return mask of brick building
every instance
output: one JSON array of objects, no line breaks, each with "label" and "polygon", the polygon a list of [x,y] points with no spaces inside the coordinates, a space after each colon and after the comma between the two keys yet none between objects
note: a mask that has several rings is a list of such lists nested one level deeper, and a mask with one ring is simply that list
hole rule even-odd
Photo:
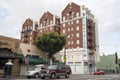
[{"label": "brick building", "polygon": [[38,35],[49,32],[58,32],[56,33],[60,34],[60,17],[57,16],[52,14],[51,13],[47,11],[47,12],[44,13],[40,19],[39,24]]},{"label": "brick building", "polygon": [[94,16],[88,8],[84,8],[86,7],[84,5],[80,6],[74,3],[69,3],[62,12],[61,21],[60,32],[61,30],[60,34],[67,35],[67,42],[64,48],[60,53],[62,54],[62,57],[63,59],[65,54],[66,56],[66,61],[71,67],[73,71],[73,72],[78,73],[86,73],[94,71],[96,69],[95,64],[96,66],[96,61],[97,61],[99,57],[98,50],[98,40],[97,31],[97,27]]},{"label": "brick building", "polygon": [[34,42],[36,38],[37,34],[38,24],[37,22],[34,22],[29,18],[27,19],[26,20],[22,26],[21,37],[21,43],[22,43],[31,44],[29,45],[34,44]]},{"label": "brick building", "polygon": [[[73,73],[78,73],[82,74],[94,71],[96,68],[96,62],[99,61],[99,54],[98,37],[98,31],[97,24],[96,20],[94,16],[88,8],[87,8],[83,5],[80,6],[72,2],[65,7],[61,13],[61,18],[55,15],[54,15],[47,11],[43,15],[40,19],[39,24],[38,24],[35,26],[33,25],[33,21],[28,19],[29,20],[26,20],[24,24],[23,24],[21,36],[21,42],[24,42],[26,39],[25,33],[28,33],[26,32],[23,31],[28,29],[25,27],[32,26],[32,31],[30,32],[36,31],[37,35],[41,35],[42,33],[53,32],[57,32],[61,35],[66,35],[66,44],[62,50],[61,50],[57,56],[57,58],[60,60],[58,61],[67,62],[65,63],[71,66]],[[30,37],[27,36],[28,40],[27,43],[32,45],[35,39],[34,33],[33,32],[33,36],[31,40]],[[33,29],[34,26],[36,29]],[[30,34],[29,30],[28,32]],[[30,24],[27,24],[28,23]]]}]

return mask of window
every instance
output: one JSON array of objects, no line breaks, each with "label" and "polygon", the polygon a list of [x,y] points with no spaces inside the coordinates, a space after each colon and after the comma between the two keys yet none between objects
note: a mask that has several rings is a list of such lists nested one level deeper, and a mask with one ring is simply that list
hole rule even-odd
[{"label": "window", "polygon": [[65,21],[65,15],[63,18],[63,21]]},{"label": "window", "polygon": [[66,36],[69,38],[70,38],[70,35]]},{"label": "window", "polygon": [[77,44],[79,44],[79,40],[77,40]]},{"label": "window", "polygon": [[79,33],[78,34],[77,32],[76,37],[79,37]]},{"label": "window", "polygon": [[72,11],[69,11],[69,15],[68,19],[71,20],[73,17]]},{"label": "window", "polygon": [[71,44],[73,44],[73,41],[71,41]]},{"label": "window", "polygon": [[71,21],[71,24],[73,24],[73,21]]},{"label": "window", "polygon": [[79,20],[76,20],[77,25],[79,22]]},{"label": "window", "polygon": [[77,12],[76,15],[76,17],[79,17],[79,12]]},{"label": "window", "polygon": [[73,27],[72,26],[71,31],[73,31]]},{"label": "window", "polygon": [[45,20],[45,26],[49,25],[48,24],[48,20],[46,18]]},{"label": "window", "polygon": [[41,24],[41,29],[42,27],[42,22]]},{"label": "window", "polygon": [[70,28],[68,28],[68,31],[70,31]]},{"label": "window", "polygon": [[59,29],[57,26],[56,28],[57,32]]},{"label": "window", "polygon": [[30,37],[30,40],[32,40],[32,37]]},{"label": "window", "polygon": [[32,32],[30,32],[30,35],[32,35]]},{"label": "window", "polygon": [[52,20],[51,19],[50,24],[52,24]]},{"label": "window", "polygon": [[79,30],[79,26],[78,27],[77,25],[76,30]]},{"label": "window", "polygon": [[71,34],[71,37],[73,37],[73,34]]},{"label": "window", "polygon": [[65,23],[64,22],[63,27],[65,27]]},{"label": "window", "polygon": [[50,30],[52,30],[52,27],[50,27]]},{"label": "window", "polygon": [[63,30],[63,33],[65,33],[65,30]]},{"label": "window", "polygon": [[70,41],[67,43],[70,44]]},{"label": "window", "polygon": [[42,29],[39,31],[42,32]]}]

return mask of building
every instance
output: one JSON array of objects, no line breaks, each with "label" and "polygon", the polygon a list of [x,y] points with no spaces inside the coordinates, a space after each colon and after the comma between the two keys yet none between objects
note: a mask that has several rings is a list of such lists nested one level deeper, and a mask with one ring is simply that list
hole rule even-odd
[{"label": "building", "polygon": [[[43,52],[35,46],[34,45],[24,44],[26,43],[21,43],[20,46],[20,48],[24,56],[21,60],[21,66],[20,71],[20,75],[26,75],[24,74],[28,71],[26,70],[31,70],[36,66],[34,65],[41,64],[46,64],[47,62],[47,57],[44,52]],[[28,66],[29,64],[29,68]]]},{"label": "building", "polygon": [[118,54],[112,54],[110,55],[104,55],[100,57],[100,62],[97,63],[97,70],[100,69],[98,70],[103,70],[107,73],[119,73],[120,72],[119,68],[120,69],[118,60],[117,55]]},{"label": "building", "polygon": [[48,12],[45,12],[42,16],[39,21],[39,24],[38,35],[40,35],[44,33],[53,32],[58,32],[56,33],[60,34],[60,17],[57,16],[52,14],[53,13],[51,13],[47,11]]},{"label": "building", "polygon": [[[63,49],[57,54],[59,55],[55,55],[57,60],[64,62],[69,65],[72,69],[72,72],[75,73],[83,74],[95,71],[96,69],[96,64],[98,60],[99,62],[99,50],[98,33],[98,29],[97,22],[94,15],[92,14],[90,10],[83,5],[78,5],[72,2],[65,7],[61,13],[61,18],[49,12],[48,11],[43,14],[39,21],[39,24],[36,24],[36,26],[33,25],[33,21],[30,19],[26,20],[22,27],[21,40],[22,43],[33,44],[35,44],[34,43],[36,36],[40,35],[44,33],[52,32],[56,32],[60,34],[61,35],[65,35],[66,37],[66,44]],[[36,33],[34,37],[34,35],[33,31]],[[30,30],[29,32],[29,27],[31,27]],[[29,35],[29,36],[25,34],[28,33]],[[32,28],[34,27],[35,29]],[[30,36],[32,37],[29,37]]]},{"label": "building", "polygon": [[22,26],[21,37],[21,43],[22,43],[31,44],[29,45],[34,44],[34,42],[37,36],[38,23],[36,22],[34,22],[29,18],[27,19],[26,20]]},{"label": "building", "polygon": [[17,39],[12,38],[4,36],[1,36],[0,34],[0,76],[4,76],[6,63],[7,63],[9,59],[12,60],[13,65],[12,68],[12,75],[14,76],[15,75],[19,75],[20,71],[20,59],[24,56],[21,54],[20,47],[20,41]]},{"label": "building", "polygon": [[89,9],[82,5],[83,6],[80,6],[74,3],[69,3],[62,12],[61,19],[60,34],[62,35],[66,35],[67,37],[67,42],[64,48],[60,53],[62,56],[62,61],[64,61],[64,56],[66,56],[66,63],[72,67],[73,72],[82,74],[94,71],[96,67],[95,67],[98,56],[99,55],[97,50],[98,43],[97,39],[98,35],[96,34],[97,28],[95,18],[94,16]]}]

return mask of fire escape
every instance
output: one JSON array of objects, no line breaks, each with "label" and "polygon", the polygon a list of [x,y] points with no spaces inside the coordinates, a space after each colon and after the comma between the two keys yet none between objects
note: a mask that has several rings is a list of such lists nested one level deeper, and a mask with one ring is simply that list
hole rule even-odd
[{"label": "fire escape", "polygon": [[91,19],[87,20],[88,21],[87,26],[88,27],[87,31],[88,37],[87,36],[88,44],[88,50],[89,48],[88,57],[89,71],[90,72],[96,71],[95,70],[95,55],[94,50],[95,52],[95,48],[94,44],[95,46],[94,33],[94,29],[93,31],[94,25],[93,20],[89,20]]},{"label": "fire escape", "polygon": [[23,43],[29,44],[29,40],[30,32],[33,30],[26,28],[28,29],[21,32],[24,36],[23,37],[24,40]]}]

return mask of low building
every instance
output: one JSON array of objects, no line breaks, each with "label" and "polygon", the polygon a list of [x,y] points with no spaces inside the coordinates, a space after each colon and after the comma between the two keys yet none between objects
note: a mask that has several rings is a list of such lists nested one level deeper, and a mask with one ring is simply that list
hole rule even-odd
[{"label": "low building", "polygon": [[19,75],[20,71],[20,60],[23,56],[24,55],[20,54],[21,52],[19,47],[20,45],[20,41],[17,39],[12,38],[3,36],[0,35],[0,76],[4,76],[5,70],[5,64],[9,61],[7,60],[11,59],[13,64],[12,69],[12,75]]},{"label": "low building", "polygon": [[107,73],[118,73],[119,72],[119,68],[117,56],[117,53],[109,55],[106,56],[104,55],[100,57],[100,62],[97,63],[97,70],[103,70]]},{"label": "low building", "polygon": [[26,71],[28,70],[32,70],[35,65],[40,64],[46,64],[47,62],[47,55],[46,54],[48,53],[43,52],[35,46],[33,45],[22,43],[21,42],[20,47],[24,56],[21,60],[21,66],[20,71],[20,75],[25,75]]}]

